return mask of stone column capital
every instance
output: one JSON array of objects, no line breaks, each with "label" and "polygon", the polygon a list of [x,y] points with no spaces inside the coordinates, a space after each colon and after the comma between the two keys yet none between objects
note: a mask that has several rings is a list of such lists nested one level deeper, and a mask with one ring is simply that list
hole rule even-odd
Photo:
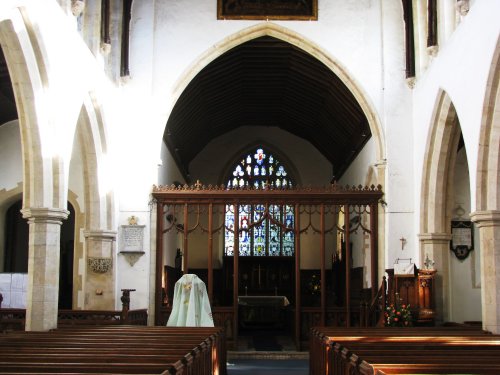
[{"label": "stone column capital", "polygon": [[38,222],[42,222],[56,224],[62,224],[62,221],[67,219],[69,214],[68,210],[60,208],[36,207],[29,207],[21,210],[23,218],[27,219],[29,223]]},{"label": "stone column capital", "polygon": [[448,242],[450,241],[452,237],[450,233],[422,233],[418,234],[418,237],[421,242],[430,242],[437,243],[441,242],[443,243]]},{"label": "stone column capital", "polygon": [[500,226],[500,210],[485,210],[483,211],[476,211],[470,214],[471,221],[473,221],[479,227],[487,227]]},{"label": "stone column capital", "polygon": [[108,230],[94,229],[90,229],[88,230],[84,230],[84,237],[90,239],[95,240],[108,241],[112,241],[116,240],[117,235],[117,231]]}]

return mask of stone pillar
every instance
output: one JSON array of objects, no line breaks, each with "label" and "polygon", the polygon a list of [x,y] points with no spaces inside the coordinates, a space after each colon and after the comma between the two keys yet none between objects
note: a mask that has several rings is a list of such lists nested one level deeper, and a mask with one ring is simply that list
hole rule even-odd
[{"label": "stone pillar", "polygon": [[86,269],[84,285],[85,285],[84,291],[85,295],[84,302],[84,309],[99,310],[115,310],[115,290],[114,263],[116,262],[115,255],[116,231],[98,230],[87,230],[83,232],[85,237]]},{"label": "stone pillar", "polygon": [[419,235],[420,245],[420,264],[423,265],[426,257],[434,261],[434,268],[437,272],[435,279],[435,294],[436,322],[438,325],[444,321],[449,320],[451,302],[450,301],[449,284],[450,262],[450,246],[451,234],[445,233],[424,233]]},{"label": "stone pillar", "polygon": [[490,210],[488,211],[477,211],[471,214],[471,220],[476,224],[479,229],[480,245],[481,281],[482,319],[483,329],[491,332],[495,334],[500,334],[500,211],[496,210]]},{"label": "stone pillar", "polygon": [[28,219],[29,229],[28,281],[26,313],[26,331],[46,331],[57,327],[60,256],[60,236],[62,220],[67,219],[69,212],[63,209],[53,208],[28,208],[22,210],[23,217]]}]

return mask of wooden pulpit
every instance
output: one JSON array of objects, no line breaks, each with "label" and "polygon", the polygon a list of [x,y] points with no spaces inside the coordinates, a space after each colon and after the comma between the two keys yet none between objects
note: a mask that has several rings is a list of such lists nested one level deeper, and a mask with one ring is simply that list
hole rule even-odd
[{"label": "wooden pulpit", "polygon": [[434,285],[436,270],[417,269],[415,266],[415,270],[412,274],[398,275],[394,275],[394,269],[386,269],[388,276],[388,295],[389,303],[395,303],[396,293],[398,293],[401,303],[409,305],[415,320],[418,325],[433,325],[435,320],[436,313],[434,300],[435,296]]}]

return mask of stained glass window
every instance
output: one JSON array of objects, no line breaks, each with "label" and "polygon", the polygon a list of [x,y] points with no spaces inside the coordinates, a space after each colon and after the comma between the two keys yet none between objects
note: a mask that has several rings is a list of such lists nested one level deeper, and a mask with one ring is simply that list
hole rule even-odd
[{"label": "stained glass window", "polygon": [[[239,205],[239,256],[294,256],[294,213],[293,206],[283,205],[272,205],[267,208],[263,205]],[[294,186],[293,180],[289,175],[284,165],[271,153],[260,147],[244,156],[237,162],[227,180],[228,189],[250,188],[257,189],[288,189]],[[234,222],[235,218],[233,205],[227,205],[225,217],[225,256],[234,256]]]},{"label": "stained glass window", "polygon": [[227,187],[231,188],[252,187],[256,189],[275,188],[286,189],[292,187],[293,184],[284,166],[270,153],[265,152],[263,148],[259,148],[254,152],[250,153],[243,157],[236,165],[227,182]]}]

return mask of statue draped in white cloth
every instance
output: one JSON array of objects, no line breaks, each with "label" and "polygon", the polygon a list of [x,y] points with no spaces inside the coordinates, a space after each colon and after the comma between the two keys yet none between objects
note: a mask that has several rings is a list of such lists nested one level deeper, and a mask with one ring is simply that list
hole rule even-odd
[{"label": "statue draped in white cloth", "polygon": [[175,285],[172,311],[166,326],[189,326],[214,327],[210,304],[205,284],[197,275],[191,274],[185,274],[177,281]]}]

